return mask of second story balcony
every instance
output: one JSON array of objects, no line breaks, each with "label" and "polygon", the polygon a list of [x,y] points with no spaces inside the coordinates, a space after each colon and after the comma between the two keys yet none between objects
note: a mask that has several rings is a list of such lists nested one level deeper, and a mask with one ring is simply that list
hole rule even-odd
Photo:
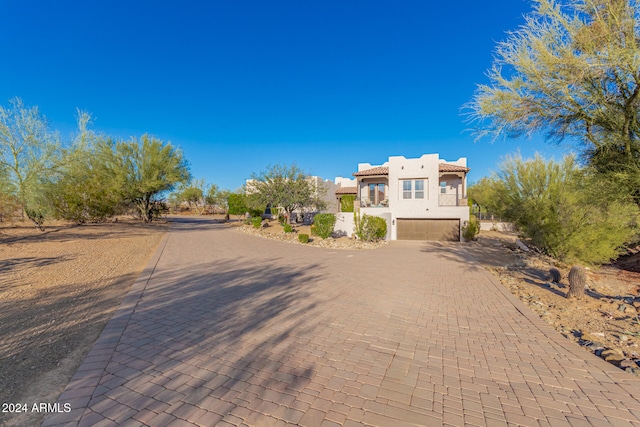
[{"label": "second story balcony", "polygon": [[461,197],[456,194],[439,194],[439,206],[444,207],[468,207],[468,199],[465,197]]},{"label": "second story balcony", "polygon": [[360,207],[361,208],[387,208],[389,207],[389,203],[388,199],[383,199],[378,201],[380,202],[377,203],[367,198],[357,198],[355,201],[355,205]]}]

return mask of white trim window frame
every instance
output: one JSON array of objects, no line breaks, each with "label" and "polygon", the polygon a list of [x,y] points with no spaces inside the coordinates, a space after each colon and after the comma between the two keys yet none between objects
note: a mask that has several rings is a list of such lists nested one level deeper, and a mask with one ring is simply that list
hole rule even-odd
[{"label": "white trim window frame", "polygon": [[426,177],[421,179],[400,179],[400,198],[403,200],[422,200],[428,198],[427,192]]},{"label": "white trim window frame", "polygon": [[402,199],[412,199],[413,191],[413,181],[411,180],[401,180],[400,183],[401,183]]}]

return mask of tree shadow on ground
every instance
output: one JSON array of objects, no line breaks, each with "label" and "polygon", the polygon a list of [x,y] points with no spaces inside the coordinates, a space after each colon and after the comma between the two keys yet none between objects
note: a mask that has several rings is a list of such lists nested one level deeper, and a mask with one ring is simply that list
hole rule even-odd
[{"label": "tree shadow on ground", "polygon": [[[0,273],[11,270],[18,267],[29,268],[38,268],[69,260],[71,256],[65,255],[54,257],[25,257],[0,260]],[[3,281],[0,277],[0,284],[1,286]]]},{"label": "tree shadow on ground", "polygon": [[31,243],[61,243],[71,241],[81,242],[82,241],[115,239],[125,237],[131,237],[143,235],[147,235],[150,229],[159,232],[163,232],[168,230],[169,224],[158,224],[128,223],[120,222],[118,223],[76,224],[46,230],[42,233],[19,236],[7,236],[0,238],[0,244],[4,245],[10,248],[12,244]]},{"label": "tree shadow on ground", "polygon": [[0,399],[4,402],[14,401],[26,390],[26,386],[36,379],[36,374],[56,369],[64,359],[84,344],[87,351],[122,300],[124,295],[138,275],[129,274],[106,281],[105,286],[88,288],[82,283],[76,283],[49,289],[46,294],[24,299],[16,299],[3,303],[3,308],[0,312],[0,334],[3,338],[0,344],[0,376],[2,383],[0,390]]},{"label": "tree shadow on ground", "polygon": [[[131,390],[171,405],[179,401],[195,405],[213,399],[220,418],[235,407],[234,400],[252,397],[266,405],[286,405],[292,397],[285,391],[302,387],[310,381],[316,368],[299,355],[322,316],[320,304],[306,286],[318,278],[315,264],[293,267],[276,267],[271,259],[252,264],[249,259],[215,261],[191,266],[186,273],[180,266],[156,273],[151,277],[132,314],[122,311],[121,316],[128,317],[126,331],[117,344],[116,351],[106,367],[101,383],[96,389],[89,406],[98,405],[105,400],[114,400],[124,390]],[[154,384],[167,390],[160,397],[154,394]],[[122,321],[117,312],[112,321]]]},{"label": "tree shadow on ground", "polygon": [[473,254],[463,243],[428,241],[422,243],[421,252],[433,254],[458,263],[462,263],[468,271],[478,271],[482,269],[482,266]]},{"label": "tree shadow on ground", "polygon": [[548,273],[534,268],[524,268],[517,271],[524,277],[522,278],[524,282],[550,292],[561,297],[566,297],[566,293],[558,289],[560,287],[565,288],[564,284],[555,284],[551,285],[548,279]]}]

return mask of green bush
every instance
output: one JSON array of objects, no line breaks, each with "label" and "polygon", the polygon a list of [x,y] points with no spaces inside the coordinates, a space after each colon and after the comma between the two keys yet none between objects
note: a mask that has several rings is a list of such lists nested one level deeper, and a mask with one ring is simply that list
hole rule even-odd
[{"label": "green bush", "polygon": [[307,234],[301,234],[298,236],[298,240],[302,243],[308,243],[309,241],[309,235]]},{"label": "green bush", "polygon": [[549,161],[537,155],[532,159],[525,160],[520,157],[507,158],[500,167],[500,171],[491,181],[490,191],[498,214],[515,224],[523,234],[537,247],[549,255],[565,262],[579,261],[585,264],[599,264],[608,262],[620,255],[626,243],[635,240],[638,232],[635,219],[639,215],[638,206],[623,200],[611,200],[611,187],[588,168],[580,168],[572,156],[565,157],[561,162]]},{"label": "green bush", "polygon": [[293,231],[293,229],[291,225],[287,223],[285,223],[283,227],[285,233],[292,233]]},{"label": "green bush", "polygon": [[480,231],[480,223],[474,215],[470,215],[470,218],[466,226],[463,227],[463,236],[465,240],[470,241],[475,240],[476,236]]},{"label": "green bush", "polygon": [[261,226],[262,222],[262,218],[260,217],[253,217],[252,219],[251,217],[251,222],[254,228],[259,229]]},{"label": "green bush", "polygon": [[249,208],[248,211],[251,217],[261,217],[264,212],[264,209]]},{"label": "green bush", "polygon": [[367,215],[365,214],[360,217],[356,214],[354,214],[355,224],[355,235],[361,240],[369,242],[381,240],[385,238],[387,231],[387,224],[385,219],[381,217]]},{"label": "green bush", "polygon": [[227,200],[228,206],[228,213],[232,215],[239,215],[237,216],[244,215],[247,211],[246,201],[246,197],[244,194],[236,193],[230,193]]},{"label": "green bush", "polygon": [[340,200],[340,208],[341,212],[354,212],[354,203],[356,196],[354,195],[343,195]]},{"label": "green bush", "polygon": [[324,214],[319,214],[315,215],[314,220],[314,226],[312,229],[312,233],[313,233],[324,239],[330,237],[333,232],[336,220],[336,216],[333,214],[328,213]]}]

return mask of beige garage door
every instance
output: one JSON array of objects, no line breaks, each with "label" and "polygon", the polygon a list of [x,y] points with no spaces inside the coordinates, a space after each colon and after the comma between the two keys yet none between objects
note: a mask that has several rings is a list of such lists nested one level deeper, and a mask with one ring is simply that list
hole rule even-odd
[{"label": "beige garage door", "polygon": [[419,240],[442,241],[460,241],[459,226],[459,219],[397,219],[397,240]]}]

